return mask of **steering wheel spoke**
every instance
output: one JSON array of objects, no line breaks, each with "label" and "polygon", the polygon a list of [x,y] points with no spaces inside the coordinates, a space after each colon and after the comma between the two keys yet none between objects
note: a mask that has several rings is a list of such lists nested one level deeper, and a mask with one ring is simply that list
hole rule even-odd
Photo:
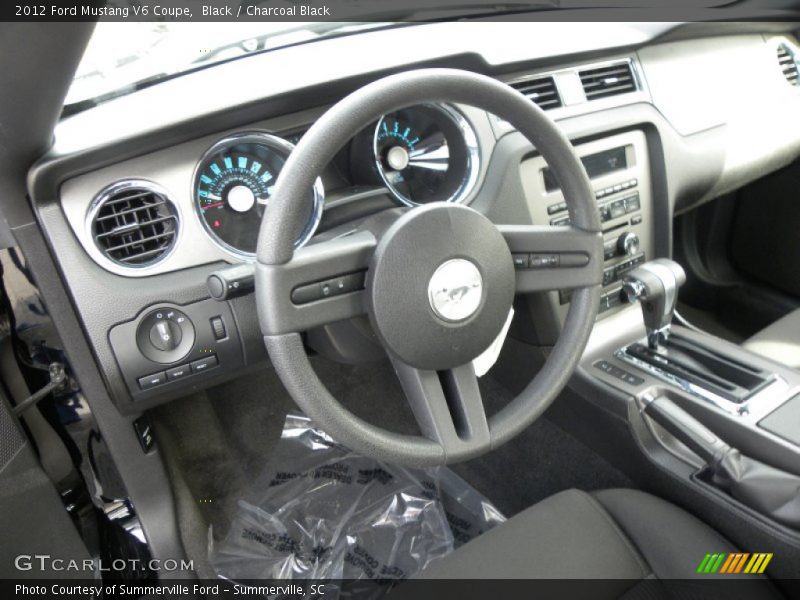
[{"label": "steering wheel spoke", "polygon": [[488,449],[490,442],[489,427],[476,375],[471,363],[443,371],[423,370],[411,366],[395,358],[391,358],[393,366],[422,433],[426,438],[440,445],[447,457],[457,456],[461,458]]},{"label": "steering wheel spoke", "polygon": [[523,293],[579,288],[598,285],[602,282],[603,242],[602,234],[567,226],[538,226],[501,225],[497,227],[504,236],[515,262],[517,293]]},{"label": "steering wheel spoke", "polygon": [[285,333],[304,331],[321,325],[365,315],[364,298],[364,285],[367,269],[376,245],[375,235],[368,231],[361,231],[346,236],[314,244],[298,249],[291,260],[285,264],[268,265],[257,263],[256,272],[257,283],[263,287],[286,292],[280,295],[274,294],[270,306],[259,306],[261,328],[264,335],[277,335]]}]

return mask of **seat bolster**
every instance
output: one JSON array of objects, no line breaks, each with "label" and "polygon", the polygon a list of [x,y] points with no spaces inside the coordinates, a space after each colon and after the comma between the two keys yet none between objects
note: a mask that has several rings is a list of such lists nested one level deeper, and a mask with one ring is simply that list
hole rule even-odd
[{"label": "seat bolster", "polygon": [[[696,570],[706,553],[738,552],[734,545],[710,527],[678,507],[659,498],[640,491],[627,489],[610,489],[592,493],[593,495],[636,547],[659,579],[684,579],[696,576]],[[701,575],[706,579],[710,575]]]},{"label": "seat bolster", "polygon": [[427,567],[419,576],[426,579],[500,579],[543,578],[562,579],[579,578],[620,580],[619,596],[630,587],[630,581],[648,577],[651,573],[645,561],[596,500],[586,493],[576,490],[566,490],[542,501]]},{"label": "seat bolster", "polygon": [[778,320],[744,342],[743,347],[750,351],[793,368],[800,369],[800,309],[797,309]]}]

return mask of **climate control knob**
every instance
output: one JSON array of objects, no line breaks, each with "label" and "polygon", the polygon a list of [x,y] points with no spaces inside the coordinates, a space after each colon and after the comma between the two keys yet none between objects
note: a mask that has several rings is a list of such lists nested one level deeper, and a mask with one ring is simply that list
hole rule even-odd
[{"label": "climate control knob", "polygon": [[637,254],[640,249],[640,240],[638,234],[631,232],[625,232],[617,239],[617,248],[619,253],[626,256],[631,256]]}]

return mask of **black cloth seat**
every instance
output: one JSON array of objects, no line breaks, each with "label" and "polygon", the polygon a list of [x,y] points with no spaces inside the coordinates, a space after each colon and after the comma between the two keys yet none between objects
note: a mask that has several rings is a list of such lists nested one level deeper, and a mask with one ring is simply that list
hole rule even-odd
[{"label": "black cloth seat", "polygon": [[[619,589],[610,597],[618,597],[630,593],[632,582],[651,579],[689,579],[695,577],[708,579],[711,575],[698,575],[696,571],[706,553],[738,552],[733,545],[710,527],[676,506],[651,495],[634,490],[616,489],[589,494],[578,490],[568,490],[545,499],[431,565],[420,574],[420,578],[453,579],[583,578],[592,579],[619,579]],[[764,586],[758,586],[758,597],[772,598],[780,597],[766,578],[761,576]]]}]

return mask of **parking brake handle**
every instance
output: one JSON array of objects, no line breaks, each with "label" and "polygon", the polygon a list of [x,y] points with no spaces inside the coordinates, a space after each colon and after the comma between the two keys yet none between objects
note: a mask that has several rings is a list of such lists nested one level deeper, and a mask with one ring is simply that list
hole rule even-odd
[{"label": "parking brake handle", "polygon": [[784,525],[800,530],[800,476],[780,470],[744,455],[727,444],[688,413],[666,397],[658,397],[647,404],[644,412],[692,450],[706,462],[710,470],[712,483],[742,503]]}]

